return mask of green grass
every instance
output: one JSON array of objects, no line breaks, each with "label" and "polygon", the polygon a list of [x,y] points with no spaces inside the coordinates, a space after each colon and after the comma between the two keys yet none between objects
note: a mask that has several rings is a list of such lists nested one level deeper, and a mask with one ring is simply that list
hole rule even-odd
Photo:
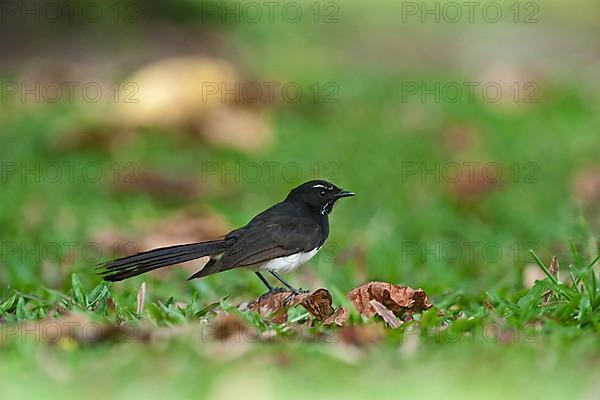
[{"label": "green grass", "polygon": [[[598,274],[598,214],[575,201],[571,188],[576,173],[597,160],[599,119],[583,72],[535,77],[540,89],[539,104],[519,104],[517,111],[477,100],[454,103],[403,101],[402,83],[416,81],[443,82],[475,80],[473,70],[436,57],[429,63],[419,59],[402,60],[401,37],[430,49],[456,30],[480,33],[490,47],[502,41],[498,33],[514,27],[399,25],[392,8],[378,7],[366,16],[354,2],[340,8],[340,24],[241,24],[226,27],[228,40],[240,62],[261,79],[298,82],[305,89],[315,83],[336,82],[339,103],[315,103],[308,95],[299,102],[278,104],[271,110],[277,143],[259,154],[249,155],[192,141],[159,129],[147,131],[113,149],[58,152],[53,145],[69,124],[80,121],[76,109],[67,105],[41,106],[27,113],[15,108],[2,113],[0,162],[33,165],[70,162],[98,166],[105,175],[97,183],[78,175],[53,182],[12,176],[2,180],[0,191],[0,321],[0,381],[0,396],[81,398],[92,393],[120,398],[209,397],[301,398],[322,393],[325,397],[410,396],[456,398],[597,397],[600,320],[600,278]],[[336,306],[345,302],[345,293],[370,279],[424,288],[435,306],[394,330],[385,327],[382,341],[360,348],[344,344],[335,328],[314,325],[308,332],[332,341],[293,340],[295,324],[269,325],[250,312],[238,312],[234,306],[262,294],[259,282],[248,273],[228,273],[198,281],[186,282],[188,272],[176,269],[166,280],[147,275],[109,286],[94,274],[95,260],[82,256],[83,246],[99,231],[112,227],[134,237],[144,233],[143,221],[159,220],[187,208],[223,216],[234,228],[282,197],[296,184],[317,177],[329,179],[359,195],[337,205],[331,217],[330,257],[322,256],[288,278],[299,286],[323,285],[332,291]],[[210,177],[200,198],[166,199],[146,194],[115,194],[111,189],[112,170],[130,163],[176,176],[200,177],[208,163],[235,165],[278,163],[273,181],[264,176],[256,182]],[[37,321],[71,310],[100,326],[123,324],[151,334],[152,340],[107,340],[96,343],[41,343],[39,329],[27,337],[12,330],[24,321]],[[410,175],[402,168],[421,163],[431,166],[477,161],[498,163],[503,172],[502,185],[470,201],[455,198],[447,182]],[[275,332],[276,340],[224,344],[202,336],[201,324],[211,324],[221,313],[233,313],[261,332]],[[459,152],[448,149],[448,131],[464,126],[472,146]],[[561,10],[558,3],[546,10],[549,20],[519,32],[531,35],[548,28],[549,41],[558,34],[547,25]],[[523,274],[534,264],[543,275],[531,288],[523,286]],[[52,242],[64,251],[58,261],[45,256],[39,249]],[[148,285],[144,310],[138,316],[136,296],[142,281]],[[293,162],[301,168],[302,175],[289,180],[281,168]],[[550,261],[556,254],[561,266],[558,280],[549,270]],[[383,326],[381,320],[367,321],[353,315],[354,325]],[[74,260],[65,259],[67,244],[77,242]],[[298,324],[306,322],[299,308],[289,314]],[[484,245],[502,249],[498,257],[484,253]],[[566,71],[579,71],[580,66],[564,61]],[[458,258],[450,252],[456,245],[463,251]],[[472,255],[466,251],[475,242],[477,247]]]}]

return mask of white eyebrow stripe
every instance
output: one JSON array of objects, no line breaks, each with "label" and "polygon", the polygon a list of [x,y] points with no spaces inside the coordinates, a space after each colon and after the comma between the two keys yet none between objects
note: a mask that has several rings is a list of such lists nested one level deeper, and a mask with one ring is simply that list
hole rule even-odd
[{"label": "white eyebrow stripe", "polygon": [[324,185],[320,184],[317,184],[313,185],[313,188],[322,188],[330,190],[330,188]]}]

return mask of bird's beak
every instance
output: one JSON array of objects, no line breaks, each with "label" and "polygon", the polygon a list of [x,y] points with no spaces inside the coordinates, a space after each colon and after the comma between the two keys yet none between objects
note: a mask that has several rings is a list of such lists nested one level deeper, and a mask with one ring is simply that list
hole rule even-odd
[{"label": "bird's beak", "polygon": [[349,197],[353,196],[356,194],[354,193],[349,191],[345,191],[343,190],[341,191],[335,195],[336,198]]}]

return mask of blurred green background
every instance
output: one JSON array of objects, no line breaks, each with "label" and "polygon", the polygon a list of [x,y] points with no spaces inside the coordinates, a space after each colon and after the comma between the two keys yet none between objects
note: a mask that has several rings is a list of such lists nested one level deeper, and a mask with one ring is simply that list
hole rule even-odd
[{"label": "blurred green background", "polygon": [[[338,205],[331,217],[331,234],[324,252],[289,279],[300,287],[327,287],[342,294],[371,279],[424,288],[436,304],[460,304],[466,319],[485,315],[486,292],[510,296],[528,289],[539,274],[528,251],[533,248],[546,263],[556,254],[564,268],[581,258],[589,262],[596,256],[600,224],[599,99],[600,4],[592,1],[474,2],[473,9],[461,2],[273,2],[211,2],[184,0],[145,2],[7,2],[2,8],[0,78],[2,82],[0,226],[0,300],[17,293],[25,299],[46,299],[26,307],[28,318],[44,318],[53,300],[72,294],[72,272],[88,290],[101,283],[94,271],[95,264],[129,251],[213,238],[247,222],[257,212],[284,198],[290,188],[310,179],[325,178],[358,195]],[[422,346],[414,360],[401,355],[404,345],[393,344],[360,357],[359,367],[319,345],[261,349],[211,369],[199,352],[183,345],[149,350],[124,347],[41,354],[39,347],[19,346],[4,350],[9,362],[0,369],[4,380],[16,382],[32,362],[41,393],[56,382],[73,387],[74,397],[89,390],[77,383],[77,373],[95,359],[100,373],[113,376],[113,384],[95,384],[99,391],[134,385],[120,397],[159,397],[171,393],[141,389],[142,383],[165,377],[165,386],[188,396],[208,392],[215,396],[286,393],[292,397],[321,390],[330,397],[422,393],[428,397],[494,394],[595,397],[599,391],[584,376],[572,377],[576,361],[563,354],[576,340],[575,354],[588,354],[587,365],[597,366],[597,320],[591,332],[565,324],[535,346],[502,347],[466,343]],[[148,282],[147,301],[214,302],[228,295],[232,304],[253,298],[263,291],[258,281],[246,273],[228,273],[187,283],[191,268],[175,268],[165,273],[136,278],[110,287],[114,300],[133,311],[139,283]],[[165,371],[129,371],[137,363],[160,364],[163,354]],[[420,389],[419,378],[434,379],[448,390]],[[544,390],[528,386],[527,376],[546,381]],[[474,374],[471,380],[452,372],[453,368]],[[13,384],[4,395],[23,393]],[[229,393],[225,389],[233,380],[239,383]],[[81,379],[96,380],[88,369]],[[554,386],[547,376],[562,376]],[[179,372],[190,380],[174,380]]]}]

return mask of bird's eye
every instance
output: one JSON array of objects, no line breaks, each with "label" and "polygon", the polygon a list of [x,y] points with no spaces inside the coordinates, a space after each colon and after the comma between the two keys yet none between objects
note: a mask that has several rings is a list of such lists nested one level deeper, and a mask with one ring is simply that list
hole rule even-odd
[{"label": "bird's eye", "polygon": [[320,197],[324,197],[326,196],[326,192],[325,190],[321,190],[319,193]]}]

